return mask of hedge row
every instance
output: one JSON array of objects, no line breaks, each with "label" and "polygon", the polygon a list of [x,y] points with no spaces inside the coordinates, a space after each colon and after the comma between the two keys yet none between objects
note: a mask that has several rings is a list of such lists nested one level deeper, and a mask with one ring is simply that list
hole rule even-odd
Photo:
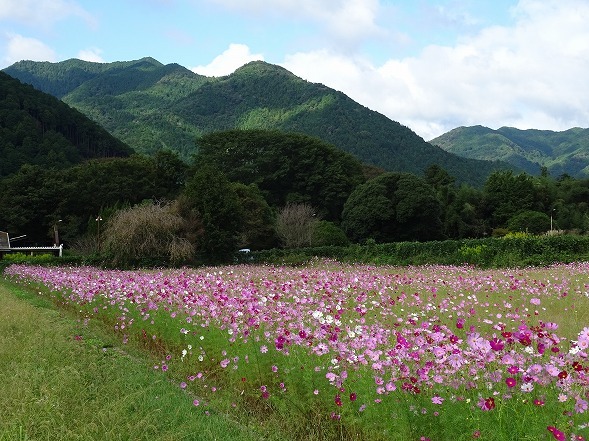
[{"label": "hedge row", "polygon": [[560,262],[564,263],[589,260],[589,236],[563,235],[559,236],[491,238],[421,242],[404,242],[380,244],[371,243],[363,245],[352,245],[347,247],[337,246],[291,249],[276,249],[259,251],[237,256],[236,262],[247,262],[294,265],[306,263],[315,258],[326,258],[342,262],[400,266],[413,265],[436,264],[456,265],[471,264],[480,267],[511,267],[547,265]]},{"label": "hedge row", "polygon": [[[402,242],[381,244],[369,243],[363,245],[314,247],[310,248],[265,250],[246,253],[237,253],[234,263],[253,263],[283,265],[294,265],[305,264],[317,258],[330,259],[342,262],[381,265],[395,265],[400,266],[433,264],[456,265],[470,264],[483,268],[498,268],[549,265],[555,263],[564,263],[589,260],[589,236],[568,235],[534,237],[532,236],[438,241],[422,242]],[[83,265],[108,266],[104,256],[65,256],[61,258],[49,255],[29,256],[22,254],[6,254],[0,262],[0,273],[5,266],[14,263],[28,263],[52,265]],[[156,260],[141,262],[140,267],[161,267],[166,265]]]}]

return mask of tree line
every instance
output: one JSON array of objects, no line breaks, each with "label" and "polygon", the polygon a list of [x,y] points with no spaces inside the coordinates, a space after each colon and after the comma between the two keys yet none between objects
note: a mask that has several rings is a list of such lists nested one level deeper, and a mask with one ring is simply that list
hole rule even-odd
[{"label": "tree line", "polygon": [[585,233],[589,228],[589,181],[566,176],[550,177],[546,170],[538,177],[506,170],[492,173],[481,188],[460,184],[441,166],[431,165],[420,175],[379,170],[362,164],[354,157],[319,139],[300,134],[260,130],[232,130],[204,135],[197,140],[197,152],[189,165],[174,152],[163,150],[151,156],[133,155],[129,157],[94,159],[63,169],[28,164],[0,180],[0,225],[13,236],[25,234],[30,244],[48,244],[58,226],[61,240],[70,248],[89,253],[101,252],[123,265],[136,263],[143,258],[166,263],[214,263],[230,261],[237,249],[244,248],[256,250],[284,247],[343,245],[370,241],[378,243],[485,237],[519,231],[538,234],[553,230],[564,230]]}]

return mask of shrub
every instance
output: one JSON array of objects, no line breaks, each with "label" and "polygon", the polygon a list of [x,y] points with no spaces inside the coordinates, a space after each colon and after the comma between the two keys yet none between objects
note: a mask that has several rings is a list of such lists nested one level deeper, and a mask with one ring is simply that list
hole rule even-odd
[{"label": "shrub", "polygon": [[323,220],[316,223],[312,235],[312,245],[316,247],[321,246],[345,246],[349,245],[349,240],[343,230],[332,222]]},{"label": "shrub", "polygon": [[189,261],[194,255],[194,245],[181,235],[185,225],[184,219],[176,213],[174,207],[169,204],[148,202],[118,211],[111,217],[107,223],[104,236],[104,247],[106,252],[111,255],[114,263],[125,265],[147,262],[150,264],[167,263],[177,264]]},{"label": "shrub", "polygon": [[548,231],[551,224],[549,216],[541,212],[529,210],[525,210],[520,212],[509,220],[508,225],[510,231],[519,232],[527,232],[533,234],[539,234]]}]

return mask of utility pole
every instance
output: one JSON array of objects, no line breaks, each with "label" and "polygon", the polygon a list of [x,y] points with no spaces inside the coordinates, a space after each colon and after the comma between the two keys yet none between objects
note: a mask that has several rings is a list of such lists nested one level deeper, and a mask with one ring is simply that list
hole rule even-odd
[{"label": "utility pole", "polygon": [[103,220],[101,216],[99,214],[97,218],[96,217],[97,227],[97,254],[100,254],[101,248],[100,226],[100,222]]},{"label": "utility pole", "polygon": [[54,247],[59,247],[60,243],[59,236],[58,227],[58,223],[62,222],[62,220],[60,219],[56,221],[53,226],[54,240],[54,244],[53,242]]}]

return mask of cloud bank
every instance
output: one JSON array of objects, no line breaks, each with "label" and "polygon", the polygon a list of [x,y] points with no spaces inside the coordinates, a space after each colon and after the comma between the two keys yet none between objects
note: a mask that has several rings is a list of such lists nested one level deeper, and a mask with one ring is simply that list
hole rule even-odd
[{"label": "cloud bank", "polygon": [[313,82],[320,82],[342,91],[368,107],[378,111],[408,126],[426,139],[430,139],[458,126],[480,124],[495,128],[504,125],[522,128],[536,128],[562,130],[575,126],[587,127],[589,120],[589,85],[585,79],[589,63],[589,2],[583,0],[557,1],[522,0],[513,11],[515,22],[513,27],[491,26],[473,35],[464,37],[454,46],[428,45],[413,57],[398,59],[392,58],[377,66],[367,58],[346,56],[328,49],[288,55],[281,64],[294,73]]}]

